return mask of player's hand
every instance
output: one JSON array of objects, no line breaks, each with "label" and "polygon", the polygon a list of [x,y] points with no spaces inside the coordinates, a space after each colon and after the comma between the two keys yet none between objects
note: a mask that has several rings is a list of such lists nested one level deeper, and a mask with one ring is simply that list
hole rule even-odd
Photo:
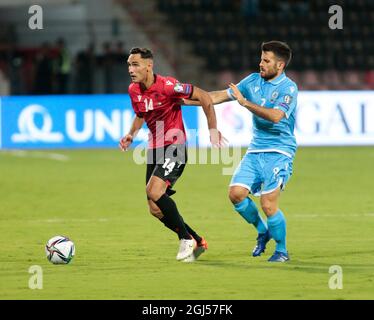
[{"label": "player's hand", "polygon": [[244,105],[246,100],[241,93],[235,84],[231,83],[230,82],[229,87],[233,92],[233,95],[236,100],[237,100],[239,104],[243,106]]},{"label": "player's hand", "polygon": [[119,146],[122,151],[127,151],[128,147],[130,146],[133,141],[133,136],[129,134],[125,135],[120,141]]},{"label": "player's hand", "polygon": [[212,146],[220,148],[228,145],[228,141],[222,134],[219,130],[215,129],[209,129],[210,133],[210,141],[212,145]]}]

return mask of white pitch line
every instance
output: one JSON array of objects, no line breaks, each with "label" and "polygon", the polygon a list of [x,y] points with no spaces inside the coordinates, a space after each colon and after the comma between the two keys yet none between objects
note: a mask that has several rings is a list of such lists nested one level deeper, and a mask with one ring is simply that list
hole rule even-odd
[{"label": "white pitch line", "polygon": [[6,151],[1,152],[7,154],[8,154],[13,156],[26,158],[28,157],[32,158],[47,159],[59,161],[68,161],[71,159],[67,156],[62,154],[57,153],[43,152],[34,151],[18,150],[10,150]]},{"label": "white pitch line", "polygon": [[68,223],[75,222],[73,223],[82,222],[107,222],[109,221],[113,219],[103,218],[86,219],[82,218],[70,218],[72,219],[66,218],[67,219],[59,218],[51,218],[49,219],[43,219],[29,220],[29,222],[35,223]]},{"label": "white pitch line", "polygon": [[67,161],[71,159],[67,156],[62,154],[54,153],[48,153],[46,154],[47,158],[48,158],[52,160],[63,161]]},{"label": "white pitch line", "polygon": [[[43,219],[32,220],[32,222],[58,223],[79,222],[106,222],[116,220],[123,220],[117,218],[113,219],[103,218],[86,219],[82,218],[69,218],[65,219],[59,218],[52,218],[50,219]],[[289,215],[290,218],[321,218],[328,217],[337,218],[346,217],[350,218],[363,217],[374,217],[374,213],[364,213],[362,214],[307,214],[303,215],[301,214],[293,215]]]},{"label": "white pitch line", "polygon": [[360,213],[343,214],[337,213],[335,214],[291,214],[288,216],[295,218],[315,218],[334,217],[335,218],[340,217],[338,218],[345,217],[364,217],[362,216],[369,217],[374,217],[374,213]]}]

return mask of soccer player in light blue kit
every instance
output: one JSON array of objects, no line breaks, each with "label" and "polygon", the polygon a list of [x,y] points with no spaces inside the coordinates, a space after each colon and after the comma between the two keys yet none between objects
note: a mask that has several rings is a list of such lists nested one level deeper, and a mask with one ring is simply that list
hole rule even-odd
[{"label": "soccer player in light blue kit", "polygon": [[[284,262],[290,259],[286,246],[286,221],[283,213],[278,207],[280,191],[284,189],[292,174],[292,165],[296,149],[296,141],[294,133],[295,116],[298,90],[296,84],[285,75],[284,71],[291,59],[292,51],[286,43],[278,41],[271,41],[262,44],[262,50],[259,73],[252,73],[241,81],[238,85],[230,84],[227,90],[209,92],[214,104],[236,99],[238,103],[253,113],[253,137],[246,154],[237,168],[231,180],[229,191],[229,197],[236,211],[249,223],[254,225],[258,232],[257,243],[252,253],[254,257],[259,256],[265,251],[266,245],[272,237],[276,243],[275,251],[268,261],[273,262]],[[260,196],[261,207],[267,218],[266,223],[261,217],[255,203],[249,198],[249,194]]]}]

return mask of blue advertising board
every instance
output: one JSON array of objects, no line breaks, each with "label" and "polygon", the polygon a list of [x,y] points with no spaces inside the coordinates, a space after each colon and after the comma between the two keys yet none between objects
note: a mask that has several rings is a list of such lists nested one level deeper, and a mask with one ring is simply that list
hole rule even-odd
[{"label": "blue advertising board", "polygon": [[[5,149],[86,148],[116,148],[121,137],[129,131],[134,115],[129,96],[125,94],[117,95],[67,95],[2,97],[0,103],[0,148]],[[197,107],[184,107],[183,116],[185,124],[188,129],[197,129]],[[144,125],[134,142],[133,147],[148,140],[148,131]],[[197,141],[189,141],[190,145],[195,145]]]},{"label": "blue advertising board", "polygon": [[[117,148],[120,138],[126,134],[130,129],[134,115],[129,97],[126,93],[119,95],[72,95],[28,96],[0,97],[0,149],[40,149],[71,148]],[[298,145],[374,145],[374,91],[299,91],[295,130]],[[217,118],[218,127],[229,141],[230,146],[247,147],[252,137],[252,115],[235,101],[231,101],[215,107]],[[206,118],[202,108],[186,106],[182,108],[189,146],[198,146],[203,147],[210,146],[209,135]],[[148,130],[144,127],[139,132],[131,147],[135,147],[141,144],[146,145],[148,138]]]}]

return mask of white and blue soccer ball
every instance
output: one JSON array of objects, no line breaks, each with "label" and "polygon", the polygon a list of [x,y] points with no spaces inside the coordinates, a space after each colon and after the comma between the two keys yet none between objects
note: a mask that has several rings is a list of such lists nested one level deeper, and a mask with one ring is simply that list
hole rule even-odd
[{"label": "white and blue soccer ball", "polygon": [[73,258],[75,254],[75,246],[72,240],[67,237],[61,236],[56,236],[47,241],[45,248],[46,254],[48,260],[54,264],[68,264]]}]

